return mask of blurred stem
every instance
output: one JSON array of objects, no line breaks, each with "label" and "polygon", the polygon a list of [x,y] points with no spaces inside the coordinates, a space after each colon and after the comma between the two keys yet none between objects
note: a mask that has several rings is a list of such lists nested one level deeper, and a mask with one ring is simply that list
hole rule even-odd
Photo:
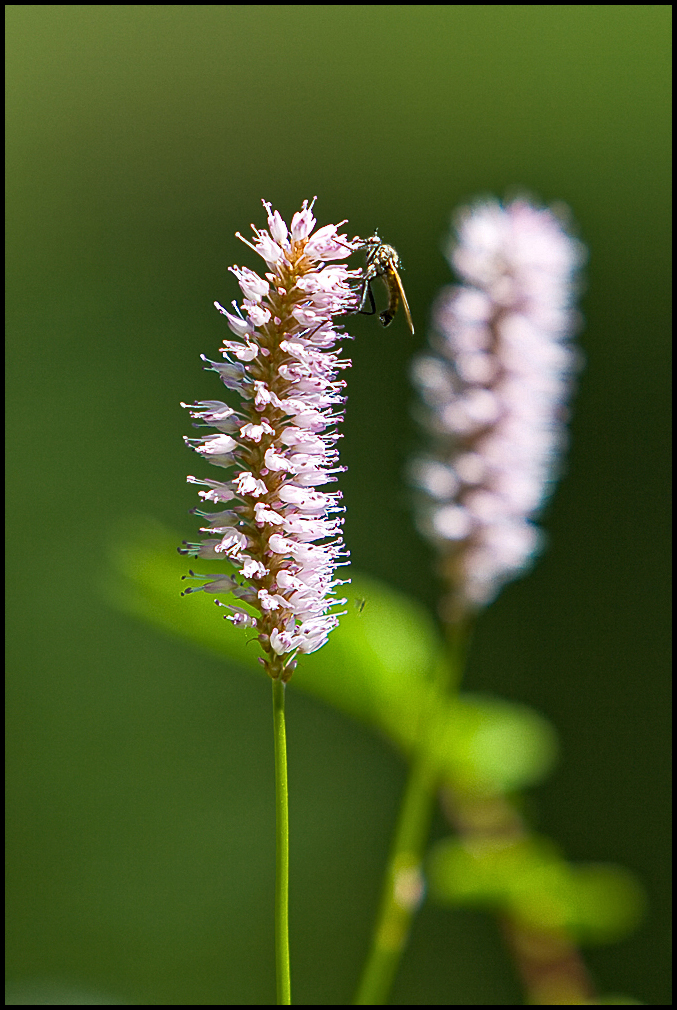
[{"label": "blurred stem", "polygon": [[423,880],[420,867],[422,850],[427,838],[434,805],[437,771],[424,759],[420,757],[414,760],[407,782],[387,868],[384,888],[370,951],[355,1000],[355,1005],[382,1005],[386,1003],[388,994],[408,938],[413,913],[419,905],[423,890]]},{"label": "blurred stem", "polygon": [[[429,833],[439,781],[439,771],[429,758],[425,748],[419,747],[415,753],[404,792],[386,871],[383,891],[370,949],[353,1005],[384,1005],[408,940],[413,916],[420,905],[424,891],[424,881],[421,867],[424,849]],[[436,699],[448,692],[450,682],[456,687],[460,680],[468,644],[468,625],[456,624],[449,629],[449,659],[438,674]],[[425,736],[427,720],[423,719],[418,738]]]},{"label": "blurred stem", "polygon": [[279,677],[272,680],[274,728],[276,800],[276,871],[275,894],[275,934],[277,1005],[291,1005],[288,914],[289,902],[289,830],[285,708],[285,685]]},{"label": "blurred stem", "polygon": [[[594,986],[572,936],[564,928],[538,928],[526,925],[512,914],[500,917],[503,932],[526,991],[528,1005],[581,1005],[598,1002]],[[479,797],[471,794],[465,794],[446,783],[441,791],[442,810],[470,851],[508,849],[528,836],[529,830],[519,812],[509,798],[499,795]]]},{"label": "blurred stem", "polygon": [[528,1005],[574,1005],[597,1004],[599,999],[582,957],[570,935],[564,930],[530,929],[508,917],[503,923],[505,936],[526,990]]}]

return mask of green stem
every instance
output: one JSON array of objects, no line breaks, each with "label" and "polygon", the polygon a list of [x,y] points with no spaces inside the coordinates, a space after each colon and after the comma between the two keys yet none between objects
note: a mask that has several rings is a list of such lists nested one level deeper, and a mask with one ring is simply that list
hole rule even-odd
[{"label": "green stem", "polygon": [[413,914],[420,903],[423,890],[421,867],[422,850],[427,838],[434,805],[437,780],[436,769],[424,758],[419,757],[414,761],[406,786],[386,873],[385,884],[370,951],[354,1003],[356,1005],[384,1005],[408,937]]},{"label": "green stem", "polygon": [[[434,808],[439,777],[439,770],[430,760],[424,747],[420,747],[415,753],[405,788],[386,873],[384,887],[370,950],[353,1005],[385,1005],[402,953],[408,940],[412,919],[423,897],[424,881],[421,866]],[[450,683],[455,689],[460,680],[469,641],[470,625],[458,623],[448,628],[448,661],[439,671],[437,685],[439,699],[446,698]],[[424,719],[420,737],[424,736],[426,727]]]},{"label": "green stem", "polygon": [[275,934],[277,1005],[291,1005],[290,969],[288,916],[289,906],[289,821],[285,713],[284,709],[285,695],[285,684],[278,678],[272,680],[275,754],[276,810],[276,871],[275,894]]}]

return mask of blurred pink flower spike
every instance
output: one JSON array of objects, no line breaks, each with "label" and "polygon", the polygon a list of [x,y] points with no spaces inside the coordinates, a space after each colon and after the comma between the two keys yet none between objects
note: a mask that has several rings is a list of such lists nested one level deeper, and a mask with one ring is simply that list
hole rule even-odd
[{"label": "blurred pink flower spike", "polygon": [[539,548],[540,532],[533,520],[551,489],[556,461],[565,441],[566,404],[578,356],[569,341],[578,319],[573,307],[575,273],[584,259],[584,247],[568,235],[556,214],[519,199],[505,206],[490,200],[464,209],[458,217],[456,238],[449,246],[448,259],[465,283],[442,290],[434,312],[433,352],[416,358],[412,376],[425,404],[424,421],[432,440],[432,452],[415,460],[413,477],[423,494],[418,515],[420,531],[435,544],[441,556],[441,572],[451,589],[442,606],[445,620],[456,621],[490,603],[504,584],[526,569]]},{"label": "blurred pink flower spike", "polygon": [[231,267],[244,297],[232,312],[215,303],[236,339],[225,339],[221,351],[225,362],[204,361],[240,399],[236,407],[212,400],[186,404],[198,427],[209,426],[218,433],[185,440],[204,459],[231,472],[225,481],[187,479],[206,488],[198,493],[205,502],[228,503],[227,510],[211,513],[195,510],[210,538],[180,549],[186,555],[230,561],[234,575],[189,575],[205,583],[191,590],[236,595],[239,605],[226,604],[228,620],[239,627],[256,629],[270,676],[287,681],[295,665],[295,655],[319,650],[339,620],[333,608],[346,602],[335,598],[335,569],[347,556],[341,537],[341,493],[317,490],[338,479],[337,424],[343,419],[344,384],[337,375],[350,364],[335,347],[343,335],[334,321],[357,309],[351,284],[362,274],[334,261],[345,260],[356,246],[332,224],[315,230],[314,206],[305,201],[288,226],[267,202],[268,230],[253,227],[253,241],[242,239],[264,259],[268,270],[263,277],[246,267]]}]

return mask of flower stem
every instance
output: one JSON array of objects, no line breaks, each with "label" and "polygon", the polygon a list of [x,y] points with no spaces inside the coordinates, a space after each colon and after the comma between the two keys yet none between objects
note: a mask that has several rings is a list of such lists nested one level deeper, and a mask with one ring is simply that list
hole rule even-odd
[{"label": "flower stem", "polygon": [[276,800],[276,872],[275,895],[275,936],[277,1005],[291,1005],[288,914],[289,906],[289,821],[285,713],[284,709],[285,695],[285,685],[280,677],[272,680],[274,728]]},{"label": "flower stem", "polygon": [[[412,919],[423,898],[424,880],[421,867],[424,849],[428,836],[439,783],[439,769],[430,759],[425,749],[421,746],[414,755],[403,797],[385,877],[385,883],[370,950],[353,1005],[384,1005],[409,936]],[[439,672],[437,686],[440,698],[444,697],[451,685],[456,689],[461,677],[470,638],[471,624],[466,619],[448,627],[448,661]],[[422,727],[421,738],[426,734]]]},{"label": "flower stem", "polygon": [[370,951],[354,1003],[356,1005],[384,1005],[398,966],[401,954],[406,944],[413,914],[420,903],[423,889],[423,880],[420,867],[423,847],[427,838],[435,800],[436,770],[424,757],[419,756],[414,760],[406,786],[386,873],[385,885]]}]

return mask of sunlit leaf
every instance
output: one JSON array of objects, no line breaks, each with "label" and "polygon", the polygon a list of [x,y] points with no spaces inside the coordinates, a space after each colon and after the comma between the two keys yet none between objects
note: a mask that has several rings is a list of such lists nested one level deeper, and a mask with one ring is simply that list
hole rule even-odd
[{"label": "sunlit leaf", "polygon": [[[346,569],[352,585],[341,587],[348,599],[339,627],[330,636],[328,644],[314,654],[302,657],[291,681],[292,687],[308,692],[352,716],[379,728],[395,743],[407,750],[414,744],[421,716],[433,705],[435,692],[433,676],[443,658],[442,647],[431,618],[421,605],[375,580]],[[260,651],[252,635],[221,619],[212,596],[197,592],[183,598],[180,594],[187,584],[180,580],[190,566],[175,550],[180,539],[162,527],[144,521],[121,535],[113,548],[112,561],[117,577],[107,582],[107,594],[117,607],[218,655],[232,663],[263,675],[258,659]],[[195,568],[201,572],[218,571],[218,563],[196,561]]]},{"label": "sunlit leaf", "polygon": [[[437,686],[439,670],[450,660],[429,614],[420,604],[376,580],[346,568],[351,584],[342,588],[347,599],[339,627],[330,635],[328,644],[313,654],[301,657],[291,681],[292,689],[300,689],[379,730],[405,754],[417,747],[424,750],[441,775],[464,790],[490,794],[528,786],[541,779],[550,768],[556,751],[554,732],[545,719],[527,707],[490,698],[463,695],[453,700],[440,694]],[[108,597],[121,609],[214,653],[232,663],[263,676],[255,635],[237,628],[221,617],[212,596],[198,591],[182,598],[188,564],[176,551],[178,537],[162,527],[145,521],[120,535],[112,553],[116,577],[107,584]],[[218,562],[194,562],[200,573],[219,571]]]},{"label": "sunlit leaf", "polygon": [[430,726],[428,745],[436,756],[436,763],[448,769],[456,786],[475,794],[489,794],[510,791],[530,786],[543,779],[550,770],[557,754],[556,732],[545,718],[527,706],[495,698],[464,694],[439,709]]}]

